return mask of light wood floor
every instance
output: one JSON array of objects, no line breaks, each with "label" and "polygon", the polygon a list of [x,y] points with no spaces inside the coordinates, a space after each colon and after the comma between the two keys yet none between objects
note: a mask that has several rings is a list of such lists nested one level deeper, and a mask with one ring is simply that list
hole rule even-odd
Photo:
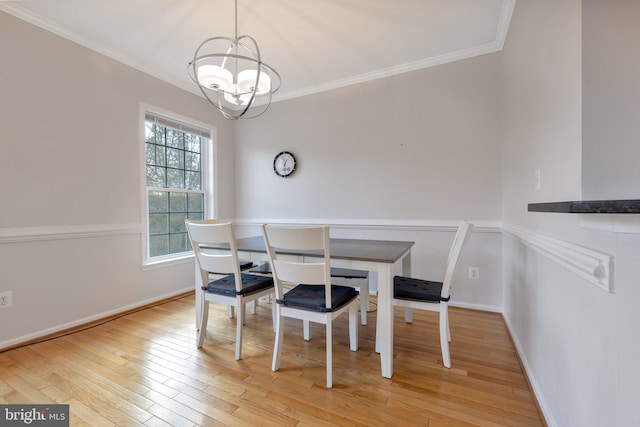
[{"label": "light wood floor", "polygon": [[195,349],[194,296],[190,295],[181,299],[128,315],[84,331],[0,353],[0,403],[62,403],[70,405],[71,425],[206,426],[210,425],[255,426],[406,426],[544,426],[500,314],[452,308],[450,312],[452,369],[445,369],[441,363],[436,313],[414,311],[414,324],[404,324],[402,309],[396,308],[395,317],[394,377],[390,379],[381,378],[379,356],[374,352],[375,312],[368,313],[368,326],[359,326],[359,351],[349,352],[347,315],[340,318],[334,328],[334,389],[325,389],[324,326],[312,325],[312,341],[303,341],[301,323],[288,319],[280,371],[275,373],[270,370],[274,337],[268,304],[261,303],[255,316],[249,315],[244,330],[243,361],[234,361],[235,320],[228,319],[224,307],[212,303],[207,338],[202,349]]}]

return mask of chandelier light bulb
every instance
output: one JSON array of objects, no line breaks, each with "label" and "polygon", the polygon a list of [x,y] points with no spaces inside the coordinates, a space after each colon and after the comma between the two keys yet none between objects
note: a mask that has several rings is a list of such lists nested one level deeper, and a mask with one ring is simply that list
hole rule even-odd
[{"label": "chandelier light bulb", "polygon": [[264,72],[260,72],[259,77],[260,77],[258,85],[257,83],[258,77],[258,70],[248,69],[240,72],[237,77],[237,83],[238,87],[241,92],[251,92],[257,87],[256,94],[260,95],[268,93],[271,89],[271,80],[268,74]]},{"label": "chandelier light bulb", "polygon": [[219,66],[208,64],[197,67],[197,80],[200,85],[208,89],[226,91],[233,85],[233,74],[228,70]]}]

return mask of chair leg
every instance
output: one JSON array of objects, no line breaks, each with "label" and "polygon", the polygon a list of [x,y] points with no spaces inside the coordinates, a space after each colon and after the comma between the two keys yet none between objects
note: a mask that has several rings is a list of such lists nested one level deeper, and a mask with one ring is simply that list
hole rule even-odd
[{"label": "chair leg", "polygon": [[349,311],[349,327],[350,347],[351,351],[358,351],[358,337],[357,310],[357,306],[353,303]]},{"label": "chair leg", "polygon": [[361,286],[360,290],[361,312],[361,324],[366,326],[367,322],[367,314],[369,307],[369,293],[368,284]]},{"label": "chair leg", "polygon": [[[451,342],[450,324],[448,315],[448,304],[445,306],[447,307],[444,311],[444,313],[446,324],[446,331],[447,341],[450,342]],[[444,306],[445,305],[441,305],[440,308],[441,310],[439,311],[441,312],[443,311],[442,309]],[[442,303],[445,304],[447,303]]]},{"label": "chair leg", "polygon": [[202,327],[202,321],[203,323],[202,315],[204,311],[205,297],[205,292],[200,290],[196,290],[196,330],[200,330]]},{"label": "chair leg", "polygon": [[405,322],[408,323],[412,323],[412,309],[408,307],[405,307],[404,311],[405,315]]},{"label": "chair leg", "polygon": [[332,388],[332,320],[328,317],[326,324],[326,364],[327,366],[326,371],[327,379],[326,377],[327,384],[327,388]]},{"label": "chair leg", "polygon": [[235,359],[240,361],[241,357],[242,343],[243,328],[245,313],[245,307],[243,302],[239,301],[238,300],[237,313],[236,340],[236,348]]},{"label": "chair leg", "polygon": [[206,335],[207,323],[208,323],[209,303],[205,298],[203,294],[203,301],[201,307],[202,312],[198,314],[201,319],[201,326],[198,331],[197,342],[197,348],[201,348],[203,345],[204,339]]},{"label": "chair leg", "polygon": [[228,316],[229,318],[233,318],[234,316],[234,306],[229,305],[227,306]]},{"label": "chair leg", "polygon": [[310,339],[310,322],[307,320],[303,320],[303,334],[304,340],[309,341]]},{"label": "chair leg", "polygon": [[250,304],[250,311],[252,315],[254,315],[256,314],[257,300],[252,300]]},{"label": "chair leg", "polygon": [[448,308],[446,303],[441,302],[440,309],[439,323],[440,325],[440,338],[442,355],[443,359],[443,363],[446,368],[450,368],[451,364],[449,348],[448,319]]},{"label": "chair leg", "polygon": [[275,338],[274,351],[272,363],[272,371],[278,371],[280,363],[280,358],[283,345],[284,317],[280,314],[280,310],[281,309],[277,308],[276,321],[276,329]]},{"label": "chair leg", "polygon": [[271,294],[268,296],[271,300],[272,318],[273,329],[275,333],[277,330],[276,320],[277,318],[277,312],[276,308],[277,304],[276,305],[275,299],[271,299]]},{"label": "chair leg", "polygon": [[379,324],[376,318],[376,331],[375,348],[375,352],[377,353],[381,353],[380,342],[381,344],[381,336]]}]

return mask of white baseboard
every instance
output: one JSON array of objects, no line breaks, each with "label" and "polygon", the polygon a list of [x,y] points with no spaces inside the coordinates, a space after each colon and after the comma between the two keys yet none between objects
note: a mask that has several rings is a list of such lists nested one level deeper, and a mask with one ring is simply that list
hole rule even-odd
[{"label": "white baseboard", "polygon": [[502,313],[506,325],[520,359],[536,399],[544,416],[546,422],[549,427],[557,427],[557,423],[546,400],[529,364],[528,360],[520,342],[514,332],[514,329],[509,318],[506,313]]},{"label": "white baseboard", "polygon": [[451,300],[449,303],[449,306],[476,310],[483,311],[498,313],[503,313],[503,308],[498,306],[494,306],[479,304],[468,303]]},{"label": "white baseboard", "polygon": [[171,298],[176,296],[194,290],[193,284],[183,289],[168,293],[133,304],[108,311],[74,321],[30,334],[17,337],[0,343],[0,350],[14,346],[23,343],[31,342],[40,338],[44,337],[66,330],[87,324],[132,310],[152,304],[156,302]]}]

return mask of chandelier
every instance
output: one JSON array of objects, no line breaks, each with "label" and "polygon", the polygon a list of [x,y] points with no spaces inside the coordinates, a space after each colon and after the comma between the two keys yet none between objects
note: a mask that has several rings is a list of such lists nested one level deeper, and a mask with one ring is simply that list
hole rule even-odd
[{"label": "chandelier", "polygon": [[188,65],[189,76],[198,86],[200,90],[207,100],[218,109],[225,118],[233,120],[244,118],[254,118],[263,114],[271,103],[272,95],[280,88],[281,82],[280,76],[273,68],[262,62],[257,42],[251,36],[245,35],[238,36],[237,0],[235,0],[235,31],[234,38],[226,37],[212,37],[202,42],[196,50],[193,59]]}]

